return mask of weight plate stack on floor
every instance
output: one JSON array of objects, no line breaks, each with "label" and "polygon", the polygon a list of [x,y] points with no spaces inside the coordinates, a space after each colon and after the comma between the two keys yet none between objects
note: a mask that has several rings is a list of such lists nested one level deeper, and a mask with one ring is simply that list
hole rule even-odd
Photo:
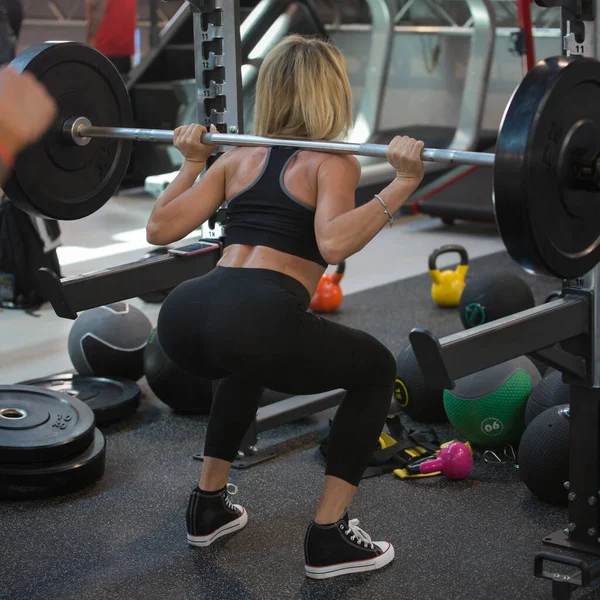
[{"label": "weight plate stack on floor", "polygon": [[32,497],[49,494],[53,495],[79,489],[96,481],[103,475],[105,466],[105,442],[103,434],[95,427],[95,418],[93,410],[79,399],[36,387],[19,385],[15,386],[0,386],[0,497]]},{"label": "weight plate stack on floor", "polygon": [[0,386],[0,458],[1,462],[27,463],[49,461],[72,457],[82,452],[92,443],[94,435],[95,419],[93,412],[82,402],[74,398],[68,399],[57,393],[26,386]]},{"label": "weight plate stack on floor", "polygon": [[26,381],[22,384],[46,389],[57,393],[66,394],[70,397],[74,397],[87,404],[94,411],[97,427],[103,427],[120,421],[135,413],[140,405],[141,391],[139,387],[135,382],[122,378],[111,378],[87,376],[65,373],[53,377]]},{"label": "weight plate stack on floor", "polygon": [[94,440],[84,452],[66,460],[41,463],[22,464],[0,463],[0,497],[16,498],[35,497],[46,495],[58,495],[79,490],[98,481],[103,476],[105,469],[105,437],[99,429],[94,429]]}]

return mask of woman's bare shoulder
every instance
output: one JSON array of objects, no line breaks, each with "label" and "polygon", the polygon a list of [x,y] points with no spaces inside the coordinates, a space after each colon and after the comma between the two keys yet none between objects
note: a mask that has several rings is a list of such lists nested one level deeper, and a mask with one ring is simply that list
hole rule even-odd
[{"label": "woman's bare shoulder", "polygon": [[328,168],[347,170],[360,173],[360,163],[356,157],[352,155],[348,155],[331,153],[308,151],[303,151],[300,155],[306,162],[317,169],[326,163]]},{"label": "woman's bare shoulder", "polygon": [[358,159],[354,155],[346,154],[322,153],[318,153],[320,158],[318,168],[326,167],[327,172],[339,172],[359,177],[361,172],[361,165]]}]

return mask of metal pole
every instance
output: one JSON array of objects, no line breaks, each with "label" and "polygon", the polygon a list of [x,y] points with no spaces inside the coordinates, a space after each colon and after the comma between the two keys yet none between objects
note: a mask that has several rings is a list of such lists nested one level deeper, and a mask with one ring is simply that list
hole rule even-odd
[{"label": "metal pole", "polygon": [[157,5],[158,0],[149,0],[150,24],[150,48],[155,48],[158,46],[159,42],[158,13],[157,15],[158,8]]},{"label": "metal pole", "polygon": [[[260,146],[280,146],[342,154],[350,154],[382,158],[386,158],[388,146],[377,144],[359,144],[338,142],[280,139],[238,134],[224,134],[208,133],[203,135],[203,143],[216,145],[253,147]],[[139,129],[80,125],[79,127],[71,129],[67,128],[67,135],[70,130],[74,138],[92,138],[97,137],[119,139],[132,139],[139,142],[148,142],[172,144],[174,140],[174,132],[169,130]],[[451,165],[468,165],[493,167],[496,156],[492,153],[484,153],[438,149],[424,149],[422,156],[423,161],[445,163]]]}]

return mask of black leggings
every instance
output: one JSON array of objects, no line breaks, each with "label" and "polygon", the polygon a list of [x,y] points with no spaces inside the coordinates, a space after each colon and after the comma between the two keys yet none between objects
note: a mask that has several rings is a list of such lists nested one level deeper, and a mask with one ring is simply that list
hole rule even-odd
[{"label": "black leggings", "polygon": [[369,334],[323,319],[307,311],[310,300],[308,291],[296,279],[271,270],[218,267],[205,276],[183,283],[170,294],[162,306],[157,327],[160,344],[171,360],[188,372],[212,379],[221,379],[216,391],[209,419],[205,445],[205,455],[232,462],[257,412],[263,388],[294,395],[315,394],[341,388],[347,391],[337,411],[330,433],[326,474],[340,478],[357,486],[375,448],[389,409],[395,379],[395,361],[389,350]]}]

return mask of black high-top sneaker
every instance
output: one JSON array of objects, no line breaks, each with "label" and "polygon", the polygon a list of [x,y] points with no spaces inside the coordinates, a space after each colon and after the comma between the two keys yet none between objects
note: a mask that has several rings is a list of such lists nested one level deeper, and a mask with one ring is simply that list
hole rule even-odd
[{"label": "black high-top sneaker", "polygon": [[204,492],[197,487],[192,492],[189,500],[186,519],[187,523],[187,536],[189,544],[199,547],[206,547],[219,538],[232,533],[241,529],[246,525],[248,518],[247,512],[242,506],[234,504],[229,500],[229,494],[233,495],[237,493],[237,487],[229,483],[224,489],[214,492]]},{"label": "black high-top sneaker", "polygon": [[359,523],[358,519],[348,520],[347,511],[340,520],[335,523],[324,525],[317,524],[313,521],[308,528],[305,539],[305,567],[307,577],[315,579],[324,579],[343,575],[380,569],[390,563],[394,558],[394,548],[389,542],[372,542],[370,536],[358,527]]}]

